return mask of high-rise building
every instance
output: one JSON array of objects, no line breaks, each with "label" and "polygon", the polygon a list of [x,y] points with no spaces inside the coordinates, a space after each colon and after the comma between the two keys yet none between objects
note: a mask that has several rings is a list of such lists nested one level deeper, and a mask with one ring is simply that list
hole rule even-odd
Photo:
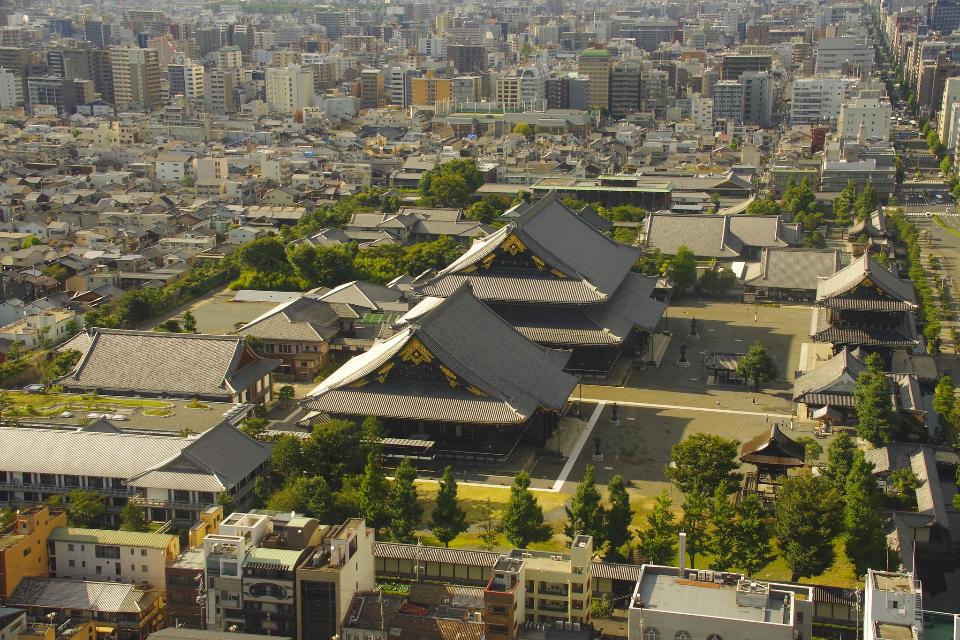
[{"label": "high-rise building", "polygon": [[235,68],[242,68],[243,64],[243,53],[238,46],[227,46],[217,50],[217,66],[222,69]]},{"label": "high-rise building", "polygon": [[28,102],[32,111],[42,105],[54,106],[60,115],[72,115],[76,110],[76,106],[90,101],[93,97],[94,90],[90,80],[67,78],[59,76],[28,77]]},{"label": "high-rise building", "polygon": [[446,51],[446,57],[453,65],[457,72],[461,74],[480,73],[486,70],[487,64],[486,51],[482,46],[476,45],[448,45]]},{"label": "high-rise building", "polygon": [[84,24],[84,31],[85,39],[95,47],[103,49],[112,46],[111,25],[100,20],[86,20]]},{"label": "high-rise building", "polygon": [[0,109],[12,109],[22,104],[23,100],[20,77],[14,72],[10,70],[0,68]]},{"label": "high-rise building", "polygon": [[229,34],[232,46],[236,47],[241,51],[243,56],[249,56],[250,52],[253,48],[254,40],[254,30],[251,25],[241,24],[234,24]]},{"label": "high-rise building", "polygon": [[957,0],[936,0],[926,5],[926,13],[927,23],[931,30],[935,30],[945,34],[950,34],[960,26],[960,2]]},{"label": "high-rise building", "polygon": [[834,72],[839,72],[845,75],[858,76],[869,76],[873,69],[875,52],[871,44],[860,37],[846,36],[837,38],[822,38],[818,41],[816,51],[815,73],[819,75]]},{"label": "high-rise building", "polygon": [[606,49],[594,49],[583,50],[578,57],[578,73],[588,77],[588,101],[587,105],[589,109],[609,109],[610,89],[611,59],[610,52]]},{"label": "high-rise building", "polygon": [[172,64],[167,66],[170,85],[169,96],[182,95],[189,100],[202,100],[204,96],[205,80],[204,66],[190,61],[179,64]]},{"label": "high-rise building", "polygon": [[744,95],[743,86],[739,81],[731,80],[720,80],[713,86],[713,121],[724,120],[739,124],[743,122],[743,107]]},{"label": "high-rise building", "polygon": [[723,56],[721,66],[721,80],[738,80],[741,74],[747,71],[770,71],[772,63],[772,56],[761,54],[729,54]]},{"label": "high-rise building", "polygon": [[118,109],[153,111],[161,107],[159,58],[157,51],[152,49],[115,47],[110,50],[115,102]]},{"label": "high-rise building", "polygon": [[360,74],[360,105],[361,109],[373,109],[383,106],[384,98],[384,82],[383,75],[379,69],[363,69]]},{"label": "high-rise building", "polygon": [[791,117],[791,124],[814,124],[837,120],[843,103],[857,84],[857,79],[846,77],[810,77],[795,79],[792,84]]},{"label": "high-rise building", "polygon": [[215,26],[197,29],[194,35],[199,55],[201,58],[212,52],[216,51],[228,44],[227,39],[227,34],[224,27],[216,24]]},{"label": "high-rise building", "polygon": [[410,82],[410,104],[417,105],[433,106],[440,102],[449,101],[452,97],[452,80],[448,78],[438,78],[430,76],[424,77],[412,78]]},{"label": "high-rise building", "polygon": [[403,64],[391,67],[388,71],[389,77],[389,104],[406,108],[411,102],[412,80],[419,75],[419,71],[409,65]]},{"label": "high-rise building", "polygon": [[266,96],[267,102],[274,111],[281,114],[292,114],[306,106],[312,106],[314,97],[313,84],[314,84],[312,71],[299,65],[292,64],[284,67],[268,67],[265,74]]},{"label": "high-rise building", "polygon": [[347,25],[346,13],[342,11],[330,8],[319,9],[314,12],[314,21],[325,28],[327,37],[331,39],[337,39],[341,38]]},{"label": "high-rise building", "polygon": [[741,75],[739,82],[743,87],[743,122],[747,124],[754,124],[763,127],[770,126],[772,114],[773,88],[773,80],[768,72],[746,72]]},{"label": "high-rise building", "polygon": [[622,61],[612,67],[610,79],[610,113],[615,116],[622,116],[641,111],[641,99],[640,94],[642,67],[640,61]]},{"label": "high-rise building", "polygon": [[953,132],[954,122],[952,121],[953,105],[960,102],[960,77],[953,77],[947,79],[945,83],[942,102],[938,116],[938,131],[940,139],[943,143],[949,147],[948,143],[953,137]]},{"label": "high-rise building", "polygon": [[237,68],[215,68],[207,71],[205,75],[205,110],[211,113],[222,114],[235,113],[239,108],[236,96],[236,89],[240,82],[241,69]]}]

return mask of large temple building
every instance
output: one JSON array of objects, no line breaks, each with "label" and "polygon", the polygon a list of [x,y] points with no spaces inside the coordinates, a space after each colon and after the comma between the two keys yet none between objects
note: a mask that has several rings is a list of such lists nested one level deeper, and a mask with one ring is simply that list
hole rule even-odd
[{"label": "large temple building", "polygon": [[394,324],[394,335],[377,341],[370,350],[351,359],[306,396],[303,405],[323,417],[363,420],[368,415],[382,419],[391,437],[386,444],[417,457],[435,457],[506,460],[520,441],[542,446],[553,431],[560,414],[578,381],[563,370],[571,353],[546,348],[527,339],[475,297],[471,285],[465,281],[445,298],[427,297]]},{"label": "large temple building", "polygon": [[[565,370],[587,376],[608,376],[622,355],[651,361],[651,337],[667,306],[653,297],[658,278],[631,272],[642,250],[614,241],[566,206],[552,193],[526,207],[520,215],[495,232],[474,242],[465,254],[438,273],[426,272],[412,286],[420,296],[447,297],[468,281],[472,284],[474,295],[525,336],[544,346],[572,351]],[[490,339],[484,336],[483,343],[490,344]]]},{"label": "large temple building", "polygon": [[920,344],[915,318],[918,306],[912,284],[899,278],[865,254],[848,266],[821,280],[818,286],[811,328],[811,336],[815,342],[831,343],[835,352],[847,347],[861,347],[870,352],[878,352],[888,361],[893,351],[900,349],[913,350]]}]

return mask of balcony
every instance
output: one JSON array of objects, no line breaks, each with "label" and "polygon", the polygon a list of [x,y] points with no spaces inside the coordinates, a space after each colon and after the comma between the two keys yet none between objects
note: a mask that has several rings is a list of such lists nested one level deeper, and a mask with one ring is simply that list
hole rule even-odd
[{"label": "balcony", "polygon": [[209,502],[202,502],[189,499],[185,501],[174,499],[161,500],[155,499],[150,499],[140,495],[131,496],[129,500],[143,507],[162,508],[174,508],[197,509],[201,509],[209,505]]},{"label": "balcony", "polygon": [[[0,481],[0,490],[9,491],[19,491],[49,493],[64,493],[77,488],[85,489],[84,487],[60,486],[54,484],[36,483],[25,483],[18,481],[6,480],[8,481]],[[113,487],[100,488],[86,487],[86,490],[102,495],[122,497],[130,497],[135,491],[135,489],[124,487],[117,488]]]}]

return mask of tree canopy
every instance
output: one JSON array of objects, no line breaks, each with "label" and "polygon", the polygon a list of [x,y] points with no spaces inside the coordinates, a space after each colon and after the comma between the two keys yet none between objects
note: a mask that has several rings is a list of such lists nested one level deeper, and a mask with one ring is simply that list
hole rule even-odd
[{"label": "tree canopy", "polygon": [[885,567],[887,549],[879,487],[872,473],[874,465],[866,460],[863,451],[856,451],[845,485],[844,508],[844,526],[846,533],[846,552],[855,567],[858,575],[864,575],[867,569],[873,567]]},{"label": "tree canopy", "polygon": [[396,542],[410,543],[414,541],[414,532],[422,517],[422,506],[418,503],[415,481],[418,474],[408,458],[404,458],[395,472],[389,495],[390,520],[388,526],[389,538]]},{"label": "tree canopy", "polygon": [[667,565],[675,561],[677,554],[677,538],[678,528],[672,508],[672,500],[665,489],[656,499],[652,511],[646,518],[646,526],[639,534],[638,552],[646,562],[653,564]]},{"label": "tree canopy", "polygon": [[754,392],[758,392],[761,384],[775,379],[779,372],[778,368],[764,346],[757,341],[737,363],[737,375],[743,379],[750,380],[752,384]]},{"label": "tree canopy", "polygon": [[677,248],[677,253],[670,259],[667,273],[673,285],[675,291],[680,293],[692,287],[697,282],[697,263],[695,254],[686,245],[682,245]]},{"label": "tree canopy", "polygon": [[456,536],[466,531],[468,527],[466,519],[466,514],[459,504],[457,492],[457,483],[453,473],[452,467],[448,465],[444,470],[439,486],[436,502],[431,517],[431,529],[434,535],[447,547]]},{"label": "tree canopy", "polygon": [[578,535],[589,535],[593,537],[594,547],[599,549],[604,543],[606,536],[605,525],[606,515],[601,503],[601,496],[595,484],[594,475],[594,469],[591,465],[587,465],[582,479],[578,486],[569,506],[565,508],[568,521],[564,529],[565,534],[572,540]]},{"label": "tree canopy", "polygon": [[530,483],[530,476],[525,472],[521,472],[515,476],[508,501],[501,513],[500,531],[515,548],[527,548],[532,542],[542,542],[548,540],[551,534],[550,528],[545,524],[542,509],[529,489]]},{"label": "tree canopy", "polygon": [[462,207],[468,205],[473,194],[483,183],[483,177],[473,160],[454,160],[439,165],[421,176],[418,186],[421,194],[423,204],[430,206],[453,207]]},{"label": "tree canopy", "polygon": [[739,447],[737,441],[706,433],[695,433],[672,447],[671,464],[666,467],[665,474],[686,496],[696,492],[711,495],[724,483],[729,487],[737,486],[739,475],[735,471],[740,467],[737,458]]},{"label": "tree canopy", "polygon": [[857,377],[854,394],[854,402],[857,413],[857,434],[875,446],[884,446],[890,442],[895,420],[895,416],[892,405],[890,383],[883,369],[883,364],[878,354],[869,354],[866,360],[866,367]]},{"label": "tree canopy", "polygon": [[833,538],[838,531],[841,502],[834,488],[822,477],[804,474],[785,478],[777,494],[775,504],[775,530],[781,555],[791,571],[791,582],[796,582],[799,578],[817,576],[831,566],[834,560]]}]

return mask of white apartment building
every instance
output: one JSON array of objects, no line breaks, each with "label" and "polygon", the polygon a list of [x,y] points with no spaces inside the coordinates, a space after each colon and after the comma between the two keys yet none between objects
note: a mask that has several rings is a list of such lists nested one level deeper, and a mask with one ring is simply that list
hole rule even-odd
[{"label": "white apartment building", "polygon": [[852,140],[858,138],[862,129],[866,140],[887,140],[891,130],[892,107],[886,99],[881,98],[856,96],[846,101],[841,107],[838,123],[838,135],[840,139]]},{"label": "white apartment building", "polygon": [[944,87],[943,98],[940,110],[938,114],[938,134],[942,143],[951,149],[955,148],[955,142],[953,146],[950,145],[955,127],[953,108],[955,104],[960,103],[960,77],[953,77],[947,79]]},{"label": "white apartment building", "polygon": [[546,78],[534,65],[519,70],[497,76],[495,82],[495,100],[507,108],[542,109],[546,98]]},{"label": "white apartment building", "polygon": [[18,74],[10,70],[0,68],[0,109],[9,109],[14,108],[23,103],[22,90],[22,84]]},{"label": "white apartment building", "polygon": [[427,56],[436,59],[445,59],[446,55],[446,39],[437,35],[429,35],[427,36],[422,36],[417,39],[417,51],[418,55]]},{"label": "white apartment building", "polygon": [[221,69],[242,68],[242,50],[238,47],[232,46],[224,47],[217,51],[217,67]]},{"label": "white apartment building", "polygon": [[836,76],[838,77],[817,77],[797,78],[792,82],[791,119],[791,124],[814,124],[838,120],[843,103],[850,97],[853,90],[857,87],[858,82],[855,78]]},{"label": "white apartment building", "polygon": [[113,77],[115,102],[118,109],[154,110],[161,106],[159,57],[157,50],[151,49],[112,47],[111,52],[111,65]]},{"label": "white apartment building", "polygon": [[204,67],[199,64],[190,63],[183,66],[184,96],[189,99],[203,100],[204,95],[205,84],[204,75]]},{"label": "white apartment building", "polygon": [[879,640],[902,637],[921,638],[923,626],[921,583],[910,573],[888,572],[868,569],[864,599],[864,640]]},{"label": "white apartment building", "polygon": [[713,118],[713,99],[697,95],[693,95],[690,100],[691,106],[691,119],[699,130],[712,130]]},{"label": "white apartment building", "polygon": [[284,67],[269,67],[266,71],[266,94],[267,102],[274,111],[281,114],[290,115],[306,106],[313,106],[314,92],[312,71],[303,68],[299,65],[291,64]]},{"label": "white apartment building", "polygon": [[53,577],[83,580],[105,581],[138,584],[148,584],[153,588],[166,591],[165,567],[179,556],[179,538],[175,535],[66,527],[53,529],[48,539],[48,548]]},{"label": "white apartment building", "polygon": [[874,50],[871,44],[860,37],[845,36],[836,38],[822,38],[818,41],[816,55],[815,74],[826,74],[832,72],[839,72],[847,75],[867,77],[872,72],[874,65]]},{"label": "white apartment building", "polygon": [[155,160],[155,173],[157,180],[165,184],[179,182],[189,175],[193,164],[193,155],[184,153],[160,153]]}]

